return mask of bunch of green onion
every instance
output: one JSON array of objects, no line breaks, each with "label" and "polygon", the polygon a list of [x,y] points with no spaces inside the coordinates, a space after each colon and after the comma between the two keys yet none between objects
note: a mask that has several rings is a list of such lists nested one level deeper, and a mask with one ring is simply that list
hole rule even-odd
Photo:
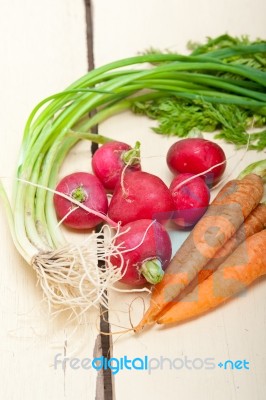
[{"label": "bunch of green onion", "polygon": [[[81,264],[82,253],[87,244],[75,250],[73,258],[73,245],[67,242],[61,230],[56,227],[58,223],[53,204],[53,192],[47,189],[55,188],[60,167],[71,148],[81,139],[87,139],[100,144],[112,139],[91,133],[92,128],[116,113],[129,109],[137,102],[143,102],[171,95],[182,99],[199,99],[209,103],[233,104],[252,109],[261,114],[266,116],[266,73],[248,66],[226,63],[223,58],[241,54],[266,53],[266,44],[241,45],[210,52],[206,55],[185,56],[172,54],[147,54],[114,62],[91,71],[60,93],[55,94],[41,101],[31,113],[26,124],[21,147],[12,204],[10,204],[2,185],[1,196],[6,207],[13,239],[17,249],[26,261],[36,269],[42,286],[51,303],[73,308],[95,304],[100,301],[107,285],[118,280],[119,274],[113,271],[111,279],[104,269],[84,278],[84,274],[78,272]],[[97,269],[97,262],[116,250],[112,246],[111,238],[106,246],[102,233],[95,233],[95,238],[99,243],[94,250],[95,262],[93,266]],[[213,71],[230,73],[235,79],[212,75]],[[89,279],[93,283],[85,294],[84,290]],[[91,252],[85,257],[92,258]],[[148,62],[149,66],[141,67]],[[92,300],[91,293],[95,294]]]}]

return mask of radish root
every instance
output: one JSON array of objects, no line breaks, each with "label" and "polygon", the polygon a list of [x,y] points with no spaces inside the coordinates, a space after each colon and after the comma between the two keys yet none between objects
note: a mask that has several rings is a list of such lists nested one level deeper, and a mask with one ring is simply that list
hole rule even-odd
[{"label": "radish root", "polygon": [[[106,295],[106,290],[111,288],[122,277],[123,259],[118,248],[114,244],[115,239],[119,233],[119,231],[112,237],[110,228],[108,236],[106,228],[103,235],[103,229],[99,232],[94,232],[88,236],[88,238],[80,244],[67,244],[60,248],[39,253],[34,256],[31,263],[37,274],[38,281],[50,306],[59,307],[63,310],[70,307],[73,310],[85,311],[92,307],[96,307],[101,304],[107,307],[108,303]],[[107,260],[113,255],[121,257],[121,266],[117,268],[110,267]]]},{"label": "radish root", "polygon": [[[114,286],[122,277],[126,271],[126,269],[122,272],[124,268],[123,254],[124,250],[119,246],[115,245],[116,238],[122,234],[117,230],[114,235],[113,229],[105,224],[100,231],[91,233],[81,244],[73,244],[67,243],[66,245],[56,249],[40,252],[33,257],[31,264],[37,275],[38,282],[43,289],[44,297],[48,302],[50,310],[52,307],[65,311],[71,309],[78,318],[92,307],[98,308],[101,305],[108,309],[108,298],[107,290],[121,290]],[[121,261],[120,266],[114,268],[110,261],[111,256],[119,257]],[[130,289],[125,291],[132,292],[149,291],[148,287],[139,289]]]}]

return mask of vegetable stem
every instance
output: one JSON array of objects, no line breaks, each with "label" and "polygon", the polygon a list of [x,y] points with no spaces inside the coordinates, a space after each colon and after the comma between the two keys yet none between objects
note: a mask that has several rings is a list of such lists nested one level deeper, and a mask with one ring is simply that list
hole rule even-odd
[{"label": "vegetable stem", "polygon": [[89,132],[83,132],[70,129],[69,132],[68,136],[71,137],[78,139],[83,139],[91,141],[95,143],[102,144],[104,144],[113,141],[113,139],[106,137],[102,135],[96,134]]},{"label": "vegetable stem", "polygon": [[157,259],[152,259],[154,260],[149,260],[143,263],[140,270],[141,273],[149,283],[154,284],[155,284],[159,283],[162,279],[164,275],[164,272],[162,268],[161,262]]},{"label": "vegetable stem", "polygon": [[[198,110],[199,104],[203,105],[208,121],[207,127],[210,129],[224,126],[223,137],[237,144],[246,143],[246,134],[247,120],[255,117],[259,126],[265,125],[266,117],[266,98],[265,94],[266,80],[265,62],[266,44],[262,42],[251,44],[246,41],[239,41],[225,35],[212,41],[205,47],[198,48],[190,55],[152,53],[116,61],[92,70],[61,92],[48,97],[37,104],[31,113],[25,126],[16,174],[16,184],[13,191],[14,206],[13,213],[3,187],[0,182],[0,195],[6,209],[11,232],[15,244],[22,256],[30,263],[36,254],[55,254],[60,259],[60,248],[67,243],[59,227],[53,204],[53,196],[59,170],[70,149],[81,139],[90,140],[102,145],[113,140],[103,135],[96,135],[91,132],[93,127],[110,117],[125,110],[138,110],[152,118],[159,118],[161,114],[157,102],[166,102],[170,97],[172,102],[185,104],[193,109],[189,115],[184,115],[189,122],[199,114]],[[142,267],[144,275],[149,282],[156,283],[162,278],[162,269],[158,260],[148,260]],[[263,132],[255,133],[251,145],[262,150],[266,145]],[[139,142],[132,151],[124,155],[126,163],[139,158]],[[43,264],[43,259],[34,259],[45,275],[49,264]],[[117,227],[109,217],[104,216],[104,220]],[[235,120],[239,125],[236,134],[234,130]],[[145,63],[151,63],[149,68],[140,65]],[[49,295],[57,299],[57,292]],[[183,114],[175,111],[178,118]],[[170,104],[160,104],[162,108]],[[64,292],[64,288],[59,285],[60,289]],[[196,127],[194,124],[188,131]],[[98,293],[100,299],[103,292]],[[257,164],[254,171],[258,172]],[[230,45],[224,46],[225,41]],[[81,207],[82,203],[75,202]],[[94,112],[92,117],[87,116]],[[167,107],[165,112],[169,115]]]},{"label": "vegetable stem", "polygon": [[122,158],[123,162],[127,165],[134,165],[139,163],[140,159],[140,145],[141,145],[139,141],[137,141],[134,147],[131,149],[127,151],[126,151],[122,154]]},{"label": "vegetable stem", "polygon": [[266,183],[266,159],[264,160],[263,160],[252,163],[249,165],[239,174],[238,179],[242,179],[243,178],[247,175],[251,173],[253,173],[260,176],[263,180],[264,183]]}]

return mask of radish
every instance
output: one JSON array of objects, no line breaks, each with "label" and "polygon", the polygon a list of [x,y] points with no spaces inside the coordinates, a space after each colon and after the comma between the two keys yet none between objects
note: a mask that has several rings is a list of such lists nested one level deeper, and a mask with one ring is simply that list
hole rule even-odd
[{"label": "radish", "polygon": [[137,221],[131,222],[122,227],[119,235],[116,239],[114,244],[118,247],[121,253],[120,257],[116,256],[111,256],[110,261],[113,266],[120,267],[123,261],[121,282],[131,285],[142,285],[148,282],[154,284],[160,282],[164,274],[164,270],[170,262],[172,251],[171,241],[169,235],[164,227],[158,222],[147,219],[143,219]]},{"label": "radish", "polygon": [[116,222],[120,222],[124,224],[141,219],[147,219],[168,220],[171,218],[174,207],[173,199],[169,190],[163,181],[158,177],[149,173],[140,171],[128,172],[120,183],[116,187],[109,206],[108,214],[111,219]]},{"label": "radish", "polygon": [[205,212],[209,204],[210,198],[210,191],[207,185],[204,180],[200,177],[195,177],[193,174],[186,173],[180,174],[175,177],[170,186],[170,190],[175,204],[174,221],[178,227],[183,228],[188,228],[193,226],[202,216]]},{"label": "radish", "polygon": [[167,163],[169,168],[174,174],[181,173],[187,173],[198,174],[208,170],[218,164],[223,163],[207,172],[204,176],[206,183],[210,186],[218,182],[225,170],[226,166],[226,159],[224,151],[218,144],[202,138],[187,138],[174,143],[169,149],[167,155]]},{"label": "radish", "polygon": [[[63,178],[56,187],[56,191],[67,195],[79,202],[99,213],[106,214],[108,209],[108,200],[104,188],[98,178],[89,173],[83,172],[75,172]],[[54,206],[59,220],[63,220],[63,223],[70,228],[79,229],[88,229],[96,226],[102,222],[102,218],[87,211],[75,205],[65,198],[55,193],[54,198]]]},{"label": "radish", "polygon": [[112,141],[104,144],[99,148],[97,149],[92,158],[92,168],[94,173],[98,178],[107,190],[113,191],[115,187],[119,181],[123,170],[126,165],[128,165],[129,170],[141,170],[140,161],[140,144],[141,143],[137,142],[134,148],[125,143],[116,141]]}]

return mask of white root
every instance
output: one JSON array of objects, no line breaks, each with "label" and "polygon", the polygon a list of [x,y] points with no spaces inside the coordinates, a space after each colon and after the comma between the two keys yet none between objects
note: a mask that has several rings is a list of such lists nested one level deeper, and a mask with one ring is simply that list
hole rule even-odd
[{"label": "white root", "polygon": [[[51,306],[76,310],[79,315],[81,310],[97,307],[98,303],[107,306],[106,296],[104,296],[104,292],[122,278],[123,259],[120,255],[120,250],[113,244],[118,233],[112,237],[110,232],[109,236],[101,230],[100,232],[90,234],[87,239],[80,244],[69,244],[57,249],[45,252],[41,252],[34,256],[32,260],[32,266],[35,270],[37,274],[38,280],[50,305]],[[118,268],[110,267],[106,261],[113,255],[121,257],[121,266]]]},{"label": "white root", "polygon": [[104,221],[114,227],[117,227],[117,223],[116,223],[110,219],[107,215],[101,212],[90,208],[86,206],[81,202],[64,193],[50,188],[40,184],[31,182],[27,180],[21,178],[17,178],[17,180],[25,184],[29,184],[30,185],[38,188],[43,189],[51,193],[56,194],[61,197],[67,200],[86,211],[94,215],[99,217]]},{"label": "white root", "polygon": [[141,160],[141,158],[139,157],[135,157],[126,163],[122,170],[120,179],[120,183],[122,190],[123,195],[126,196],[127,196],[128,192],[125,187],[124,182],[125,175],[127,168],[129,168],[131,166],[132,160],[136,160],[140,162]]},{"label": "white root", "polygon": [[[108,308],[107,290],[113,289],[116,290],[115,285],[122,277],[124,273],[123,249],[115,245],[116,238],[121,235],[118,228],[115,234],[113,229],[105,225],[100,232],[93,232],[80,244],[67,244],[60,248],[44,252],[40,252],[33,257],[31,264],[37,274],[38,282],[42,288],[50,309],[55,308],[61,311],[70,310],[79,318],[88,310],[93,307],[97,308],[100,304]],[[120,267],[114,267],[109,260],[113,256],[119,257],[121,261]],[[147,287],[136,291],[148,291]],[[135,292],[134,288],[128,291]]]},{"label": "white root", "polygon": [[[100,231],[91,233],[88,236],[81,244],[76,244],[68,243],[61,247],[57,248],[34,252],[29,259],[29,263],[37,273],[37,283],[39,283],[43,291],[45,301],[47,301],[50,313],[56,315],[64,311],[70,312],[70,319],[81,321],[83,316],[92,307],[98,308],[102,304],[107,310],[108,306],[108,289],[119,290],[114,286],[123,276],[126,273],[127,267],[124,263],[123,253],[129,251],[133,250],[142,244],[146,236],[148,230],[154,222],[153,220],[144,233],[143,237],[139,244],[133,249],[125,249],[122,242],[118,247],[115,243],[117,238],[129,231],[120,232],[120,223],[116,223],[105,215],[89,208],[85,206],[81,203],[62,193],[47,187],[22,179],[17,179],[20,181],[48,191],[67,199],[76,205],[75,209],[79,207],[95,215],[97,215],[111,225],[104,225]],[[120,258],[120,267],[113,266],[111,262],[111,256]],[[124,291],[131,292],[150,291],[145,287],[141,289],[129,289]],[[64,220],[62,220],[55,227],[56,230]]]}]

